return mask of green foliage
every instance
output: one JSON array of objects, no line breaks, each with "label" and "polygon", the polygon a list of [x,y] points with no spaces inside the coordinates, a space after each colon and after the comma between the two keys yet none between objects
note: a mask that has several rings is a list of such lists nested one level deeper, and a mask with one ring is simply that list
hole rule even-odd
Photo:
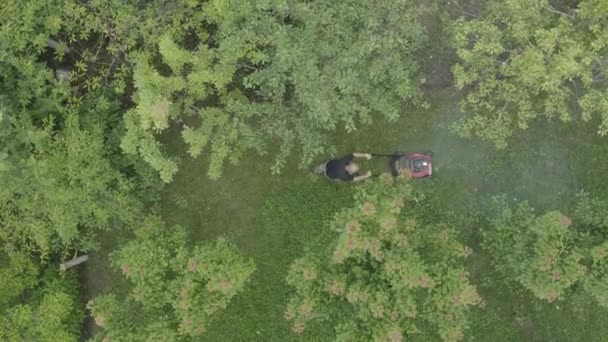
[{"label": "green foliage", "polygon": [[[75,274],[38,276],[42,270],[57,267],[53,262],[110,242],[99,239],[99,232],[131,227],[140,220],[143,204],[153,206],[160,197],[160,181],[170,182],[179,169],[181,144],[170,141],[182,137],[190,157],[204,156],[208,175],[215,179],[251,151],[274,156],[273,172],[281,172],[288,158],[297,153],[301,166],[334,151],[334,141],[362,141],[333,133],[343,129],[349,134],[377,120],[395,121],[404,103],[420,104],[417,52],[426,38],[419,20],[427,21],[417,0],[384,2],[267,0],[245,1],[4,0],[0,4],[0,311],[0,341],[78,341],[81,318]],[[158,340],[222,339],[227,329],[238,329],[243,339],[252,339],[254,333],[267,338],[288,323],[276,323],[286,292],[281,281],[292,258],[306,246],[316,250],[294,264],[289,280],[298,291],[288,309],[295,331],[316,319],[337,330],[339,340],[402,338],[459,339],[466,324],[467,306],[480,303],[464,272],[462,255],[472,252],[454,240],[455,231],[437,221],[469,230],[479,219],[451,212],[459,208],[470,215],[476,203],[444,205],[463,198],[450,186],[424,200],[404,185],[378,190],[386,185],[377,182],[361,190],[354,207],[339,214],[332,223],[339,237],[331,249],[344,259],[338,262],[317,252],[333,234],[321,228],[328,213],[345,201],[347,190],[290,192],[265,202],[261,191],[222,208],[226,195],[209,198],[193,215],[199,228],[199,209],[206,210],[205,225],[225,233],[225,216],[243,208],[249,212],[230,221],[237,240],[266,265],[254,281],[256,299],[237,298],[253,271],[252,263],[242,259],[226,240],[190,247],[184,231],[151,218],[112,259],[131,285],[128,295],[117,292],[96,298],[90,305],[103,331],[93,339]],[[593,121],[603,136],[608,132],[608,90],[606,86],[607,22],[608,3],[604,0],[560,1],[487,0],[479,18],[455,23],[453,39],[461,64],[453,68],[457,85],[467,93],[462,107],[471,115],[455,129],[464,136],[476,135],[503,148],[514,130],[524,129],[536,118]],[[557,211],[537,216],[528,209],[505,210],[483,242],[498,268],[537,297],[551,300],[577,289],[607,308],[607,202],[581,193],[569,228]],[[253,181],[245,191],[238,183],[194,183],[211,194],[275,189],[267,179],[254,177],[257,170],[231,174]],[[526,303],[517,309],[518,326],[528,324],[523,314],[564,316],[557,305]],[[240,301],[213,337],[200,336],[236,298]],[[440,125],[444,114],[420,125],[417,117],[406,122],[412,133]],[[270,213],[260,231],[247,226],[259,213],[263,202]],[[563,329],[533,336],[584,337],[589,328],[567,336]],[[388,201],[404,193],[411,200],[398,211]],[[399,143],[407,147],[435,142],[436,137]],[[198,194],[179,193],[182,203],[191,204]],[[304,338],[321,339],[330,336],[322,329]],[[379,137],[365,147],[377,147],[391,138]],[[432,38],[433,50],[448,50]],[[574,305],[568,315],[577,315],[581,309]],[[496,320],[514,315],[507,309]],[[484,264],[485,254],[471,264]],[[586,303],[587,315],[597,314]],[[398,234],[408,237],[406,247]],[[495,176],[497,163],[487,176]]]},{"label": "green foliage", "polygon": [[[192,248],[187,248],[185,231],[180,226],[166,227],[158,217],[149,217],[135,233],[135,238],[123,246],[112,258],[113,264],[118,267],[132,284],[128,297],[123,300],[118,299],[115,294],[106,294],[92,300],[89,305],[97,324],[105,329],[102,335],[114,340],[127,341],[159,339],[178,340],[200,335],[205,331],[213,317],[218,311],[226,308],[234,296],[241,292],[255,268],[252,261],[246,261],[238,255],[234,246],[221,239],[212,244],[199,245]],[[124,319],[136,316],[136,319]]]},{"label": "green foliage", "polygon": [[[97,13],[90,7],[77,1],[4,1],[0,6],[0,15],[4,22],[0,29],[0,74],[0,112],[4,113],[0,125],[0,179],[3,185],[0,192],[0,243],[5,253],[27,252],[46,260],[65,257],[77,250],[87,251],[96,247],[95,234],[101,230],[114,229],[131,225],[141,208],[133,193],[133,185],[117,165],[121,158],[114,153],[113,138],[119,129],[116,100],[104,91],[96,90],[116,75],[125,73],[123,69],[119,70],[120,61],[102,62],[99,50],[106,42],[105,38],[97,36],[102,32]],[[69,68],[70,75],[66,80],[55,73],[61,68]],[[98,38],[95,54],[90,40]]]},{"label": "green foliage", "polygon": [[54,73],[36,58],[43,52],[49,38],[57,34],[61,28],[61,8],[57,6],[51,1],[46,2],[32,1],[4,1],[0,6],[0,16],[3,20],[3,24],[0,28],[0,74],[4,75],[0,83],[0,108],[7,107],[12,109],[30,104],[35,97],[48,89],[47,83],[54,81]]},{"label": "green foliage", "polygon": [[143,222],[140,228],[135,230],[135,237],[120,248],[112,258],[112,263],[116,268],[121,269],[124,276],[132,282],[131,297],[140,302],[145,302],[149,307],[162,308],[172,297],[171,289],[173,285],[169,279],[170,273],[176,271],[184,261],[176,256],[184,254],[186,237],[183,229],[179,227],[172,228],[166,227],[158,217],[150,217],[147,221]]},{"label": "green foliage", "polygon": [[[198,5],[190,1],[167,3],[163,1],[131,2],[117,1],[93,1],[85,4],[76,0],[48,1],[42,2],[33,0],[19,1],[3,1],[0,7],[0,17],[4,20],[0,30],[0,73],[4,76],[0,82],[0,111],[17,116],[20,111],[27,109],[34,120],[45,120],[56,111],[61,112],[66,102],[80,103],[84,97],[93,94],[96,99],[90,104],[96,110],[100,110],[112,96],[125,94],[131,88],[132,60],[139,50],[146,51],[152,48],[156,51],[160,36],[168,31],[183,36],[192,29],[192,23],[201,24],[200,13],[194,10]],[[153,162],[154,157],[146,157],[147,161],[162,173],[163,179],[167,180],[167,173],[173,175],[175,166],[168,162]],[[99,115],[99,121],[111,122],[115,114],[124,115],[124,106],[120,113]],[[142,143],[142,155],[150,156],[150,144]],[[63,69],[68,71],[68,77],[60,76]],[[128,101],[123,101],[123,105],[128,106]]]},{"label": "green foliage", "polygon": [[309,254],[293,263],[287,281],[297,291],[288,304],[284,317],[293,322],[293,331],[300,334],[309,322],[315,320],[335,320],[338,341],[359,341],[380,340],[401,341],[419,334],[431,336],[439,335],[444,340],[453,341],[462,339],[467,323],[467,313],[472,306],[482,303],[474,287],[469,282],[462,262],[473,251],[456,240],[454,230],[442,224],[419,226],[414,214],[417,201],[408,182],[404,180],[393,181],[389,175],[381,180],[369,183],[358,191],[354,207],[340,211],[332,222],[332,227],[340,234],[330,255]]},{"label": "green foliage", "polygon": [[486,1],[480,15],[469,20],[459,19],[454,25],[453,44],[461,61],[453,69],[456,85],[460,89],[465,89],[467,95],[460,106],[470,115],[454,127],[464,137],[476,136],[493,143],[499,148],[504,148],[513,131],[517,129],[525,130],[531,121],[537,118],[557,119],[564,122],[575,120],[589,121],[594,116],[599,116],[601,121],[598,131],[600,135],[608,135],[608,117],[605,113],[608,106],[607,94],[608,88],[605,57],[608,52],[608,26],[605,15],[607,9],[605,1],[587,0],[573,3],[544,0],[523,1],[517,0]]},{"label": "green foliage", "polygon": [[25,291],[32,288],[38,284],[38,276],[39,270],[37,265],[28,255],[21,253],[10,255],[10,256],[3,255],[0,258],[0,308],[2,308],[6,305],[11,302]]},{"label": "green foliage", "polygon": [[3,309],[0,319],[0,338],[4,341],[78,341],[80,336],[80,324],[83,317],[78,298],[78,281],[75,273],[69,272],[61,277],[53,271],[48,271],[41,281],[33,292],[20,304],[16,304]]},{"label": "green foliage", "polygon": [[140,341],[144,340],[167,341],[178,341],[179,337],[175,329],[168,325],[169,317],[158,316],[155,320],[146,321],[141,312],[142,307],[131,301],[119,300],[116,296],[111,294],[100,296],[95,298],[89,305],[97,325],[106,329],[106,333],[101,332],[94,336],[92,340],[97,341],[101,341],[109,339],[119,341]]},{"label": "green foliage", "polygon": [[278,172],[294,149],[300,156],[301,166],[307,166],[315,157],[328,152],[332,145],[327,134],[342,126],[351,132],[362,124],[371,123],[373,115],[380,115],[389,120],[395,120],[404,101],[419,103],[421,94],[418,88],[418,66],[414,56],[425,36],[417,17],[421,9],[413,0],[370,5],[364,1],[299,3],[288,1],[251,3],[241,0],[228,6],[213,2],[200,9],[202,16],[192,18],[193,29],[199,39],[168,33],[161,36],[158,47],[163,63],[153,63],[157,56],[152,50],[137,56],[134,77],[136,109],[126,115],[127,133],[123,146],[128,153],[139,154],[162,175],[164,181],[169,182],[177,170],[175,162],[158,144],[156,135],[167,129],[172,121],[185,121],[182,131],[183,140],[189,145],[189,154],[194,157],[209,149],[209,177],[218,178],[226,161],[236,163],[246,151],[255,150],[261,154],[272,152],[276,155],[273,172]]},{"label": "green foliage", "polygon": [[95,247],[94,236],[99,229],[113,229],[132,220],[138,204],[131,198],[129,185],[111,165],[105,155],[103,137],[99,129],[83,127],[75,114],[67,114],[63,129],[57,132],[53,130],[54,120],[50,116],[39,129],[25,116],[8,118],[6,136],[0,137],[4,153],[0,178],[4,185],[0,191],[0,242],[7,253],[21,250],[39,254],[44,259],[56,254],[64,256],[75,250],[89,250]]},{"label": "green foliage", "polygon": [[592,263],[590,267],[590,275],[584,280],[583,285],[584,289],[603,307],[608,308],[608,240],[602,244],[591,249],[590,252]]},{"label": "green foliage", "polygon": [[516,281],[523,287],[532,292],[535,297],[552,302],[558,299],[563,299],[568,291],[574,291],[579,284],[584,293],[591,296],[601,307],[608,307],[608,298],[606,294],[606,282],[608,278],[608,236],[605,229],[607,201],[593,197],[584,191],[576,196],[573,220],[556,211],[552,211],[539,215],[535,214],[532,208],[525,202],[513,207],[502,197],[493,199],[494,214],[490,227],[483,235],[482,246],[490,254],[495,270],[508,281]]},{"label": "green foliage", "polygon": [[608,245],[608,216],[608,201],[591,196],[588,192],[578,193],[574,215],[575,220],[581,224],[581,231],[588,250],[587,254],[589,274],[583,281],[583,288],[603,307],[608,308]]},{"label": "green foliage", "polygon": [[568,240],[569,236],[569,219],[558,212],[549,212],[535,219],[532,225],[528,228],[535,237],[533,255],[525,265],[527,270],[524,277],[520,277],[520,282],[534,293],[537,297],[552,301],[560,297],[564,291],[584,276],[586,270],[579,262],[583,256],[572,250]]},{"label": "green foliage", "polygon": [[574,213],[574,217],[576,221],[590,228],[597,233],[601,233],[602,238],[608,238],[608,234],[604,232],[608,227],[608,201],[603,200],[593,197],[588,192],[580,192],[576,198],[576,205]]},{"label": "green foliage", "polygon": [[583,256],[575,247],[576,231],[571,228],[571,219],[556,211],[549,212],[537,217],[530,206],[525,202],[512,209],[504,198],[496,198],[494,202],[496,213],[489,229],[483,235],[482,247],[491,255],[494,268],[509,278],[518,282],[525,288],[529,290],[538,298],[552,302],[564,296],[565,292],[585,276],[585,268],[580,262]]},{"label": "green foliage", "polygon": [[[122,125],[116,121],[122,114],[112,91],[112,83],[123,84],[127,73],[124,56],[125,45],[116,41],[114,24],[122,25],[120,20],[108,19],[101,7],[112,5],[111,11],[121,11],[120,1],[105,2],[55,1],[9,1],[0,4],[0,112],[0,253],[2,261],[0,339],[4,341],[79,341],[82,317],[76,277],[71,271],[59,278],[48,271],[59,267],[54,262],[70,257],[77,251],[90,251],[98,246],[96,235],[101,231],[132,225],[142,208],[133,193],[133,183],[126,176],[133,164],[116,155],[115,137]],[[37,277],[40,269],[48,269],[43,281]],[[134,31],[123,25],[125,32]]]},{"label": "green foliage", "polygon": [[159,173],[161,179],[165,182],[169,182],[177,171],[177,163],[173,159],[164,157],[160,149],[160,143],[154,139],[154,135],[142,129],[138,124],[136,114],[132,111],[125,113],[124,121],[127,131],[123,138],[121,146],[125,152],[134,155],[140,154],[144,160],[155,170]]},{"label": "green foliage", "polygon": [[205,246],[197,246],[191,254],[188,263],[187,270],[182,270],[183,283],[181,281],[180,299],[178,312],[181,320],[180,331],[187,335],[196,335],[201,333],[208,325],[213,316],[220,310],[226,308],[232,298],[238,294],[244,287],[254,270],[253,261],[244,262],[240,256],[236,254],[235,248],[225,240],[220,239],[213,247]]}]

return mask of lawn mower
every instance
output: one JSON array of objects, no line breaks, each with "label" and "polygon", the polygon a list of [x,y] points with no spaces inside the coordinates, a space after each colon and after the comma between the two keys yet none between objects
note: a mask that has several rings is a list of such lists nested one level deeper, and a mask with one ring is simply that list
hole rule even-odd
[{"label": "lawn mower", "polygon": [[409,175],[412,178],[424,178],[432,176],[432,152],[420,152],[418,153],[405,153],[383,154],[378,154],[372,153],[372,157],[389,157],[389,168],[392,175],[397,176],[403,174]]}]

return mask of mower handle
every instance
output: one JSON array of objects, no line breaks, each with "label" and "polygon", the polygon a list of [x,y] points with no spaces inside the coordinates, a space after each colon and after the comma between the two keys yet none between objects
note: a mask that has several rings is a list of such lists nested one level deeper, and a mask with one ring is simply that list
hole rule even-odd
[{"label": "mower handle", "polygon": [[402,155],[400,154],[385,154],[375,153],[371,153],[369,154],[373,157],[394,157]]},{"label": "mower handle", "polygon": [[[371,156],[376,157],[398,157],[409,154],[411,152],[397,152],[395,153],[390,154],[376,153],[370,153]],[[429,150],[423,152],[419,152],[417,153],[425,154],[431,156],[433,155],[433,152]]]}]

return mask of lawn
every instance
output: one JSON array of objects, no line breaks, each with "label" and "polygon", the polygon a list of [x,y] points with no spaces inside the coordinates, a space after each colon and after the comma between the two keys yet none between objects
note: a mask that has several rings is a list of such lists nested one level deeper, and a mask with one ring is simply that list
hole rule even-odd
[{"label": "lawn", "polygon": [[[568,301],[554,305],[541,304],[523,293],[514,293],[488,280],[493,278],[487,259],[478,246],[479,233],[483,228],[483,203],[492,195],[500,194],[527,199],[538,208],[558,208],[567,212],[577,191],[585,189],[602,194],[607,190],[598,171],[608,168],[608,147],[585,126],[537,125],[515,138],[508,152],[498,152],[483,143],[463,141],[449,131],[449,124],[462,115],[457,108],[458,94],[448,89],[434,92],[429,97],[430,109],[406,109],[401,119],[394,123],[378,122],[352,133],[340,132],[334,138],[340,154],[351,152],[378,152],[434,150],[436,178],[414,182],[417,188],[428,193],[428,207],[437,218],[461,228],[462,236],[475,250],[469,269],[487,304],[485,308],[475,313],[468,339],[479,341],[509,341],[532,340],[541,341],[578,340],[591,341],[608,334],[608,329],[601,319],[608,313],[580,296],[574,295]],[[220,314],[203,341],[282,341],[295,340],[318,341],[331,340],[332,332],[329,325],[318,325],[301,336],[293,334],[282,316],[290,291],[284,282],[290,264],[306,250],[325,248],[332,238],[327,222],[338,209],[348,206],[355,184],[334,183],[297,168],[293,159],[279,175],[271,175],[268,170],[269,160],[250,154],[237,166],[229,166],[220,180],[211,182],[206,175],[206,159],[186,159],[175,180],[164,189],[161,212],[168,223],[182,225],[190,231],[192,241],[207,240],[223,236],[236,243],[243,254],[255,261],[257,269],[245,292],[236,298],[225,312]],[[88,289],[88,297],[104,290],[106,284],[121,287],[120,275],[107,268],[107,254],[116,243],[116,237],[108,236],[86,270],[87,277],[96,279]],[[379,161],[373,168],[381,169],[384,161]]]},{"label": "lawn", "polygon": [[[167,187],[163,201],[163,213],[167,221],[188,227],[194,239],[211,239],[221,235],[235,242],[244,254],[254,259],[257,269],[246,295],[240,296],[217,320],[206,336],[204,340],[249,341],[281,341],[297,339],[282,316],[290,289],[286,285],[284,280],[290,264],[307,249],[322,249],[331,241],[332,234],[326,223],[336,211],[348,205],[355,185],[334,183],[313,175],[307,170],[299,170],[294,162],[286,167],[280,175],[270,175],[268,169],[269,162],[251,155],[235,167],[228,168],[220,181],[211,181],[204,174],[206,160],[189,160],[181,169],[174,182]],[[391,124],[375,124],[350,134],[341,131],[334,139],[340,154],[356,151],[367,152],[384,152],[418,150],[441,144],[434,132],[443,132],[447,126],[439,124],[445,119],[446,107],[453,105],[453,99],[446,93],[433,99],[432,109],[409,112],[398,122]],[[327,340],[332,333],[320,327],[309,331],[302,336],[302,340]],[[386,159],[373,163],[374,169],[379,170],[386,164]]]},{"label": "lawn", "polygon": [[[236,167],[228,167],[220,181],[211,181],[205,175],[205,159],[189,160],[181,169],[174,182],[167,187],[163,197],[163,214],[167,221],[188,227],[194,240],[224,236],[235,242],[244,254],[254,259],[258,269],[247,290],[219,317],[204,339],[215,341],[275,341],[298,340],[297,336],[291,333],[282,315],[289,291],[284,281],[289,265],[307,249],[322,249],[333,237],[326,223],[337,209],[348,205],[354,185],[332,183],[310,174],[309,170],[299,170],[293,161],[278,175],[270,175],[268,169],[269,161],[251,154]],[[464,238],[475,246],[479,232],[484,200],[495,194],[507,194],[514,197],[525,198],[538,207],[567,209],[573,195],[583,187],[599,191],[605,187],[590,170],[606,169],[604,158],[592,158],[593,152],[606,156],[608,152],[585,127],[561,127],[548,124],[535,127],[515,138],[509,152],[498,152],[483,143],[471,143],[454,136],[447,127],[462,114],[457,109],[458,94],[449,90],[441,90],[429,97],[430,109],[405,110],[402,118],[396,123],[376,123],[352,133],[339,132],[334,138],[340,154],[351,152],[377,152],[434,150],[437,178],[418,182],[416,186],[429,192],[432,209],[461,228]],[[475,320],[470,336],[478,340],[487,340],[487,336],[495,336],[494,340],[554,340],[568,331],[584,338],[584,325],[597,323],[595,330],[603,329],[598,320],[578,314],[575,307],[587,307],[586,313],[597,309],[588,302],[565,303],[561,309],[537,304],[529,298],[484,284],[488,280],[489,269],[483,253],[477,253],[471,264],[471,270],[488,303]],[[332,333],[321,325],[302,336],[301,340],[329,340]],[[570,139],[563,139],[564,131],[568,131]]]}]

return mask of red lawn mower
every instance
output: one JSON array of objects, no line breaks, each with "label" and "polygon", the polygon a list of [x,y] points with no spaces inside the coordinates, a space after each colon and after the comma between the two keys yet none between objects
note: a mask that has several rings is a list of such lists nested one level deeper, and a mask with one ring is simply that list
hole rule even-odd
[{"label": "red lawn mower", "polygon": [[389,168],[393,176],[397,176],[403,174],[408,175],[412,178],[424,178],[432,176],[432,152],[421,152],[419,153],[406,153],[384,154],[372,154],[372,156],[385,157],[389,157]]}]

